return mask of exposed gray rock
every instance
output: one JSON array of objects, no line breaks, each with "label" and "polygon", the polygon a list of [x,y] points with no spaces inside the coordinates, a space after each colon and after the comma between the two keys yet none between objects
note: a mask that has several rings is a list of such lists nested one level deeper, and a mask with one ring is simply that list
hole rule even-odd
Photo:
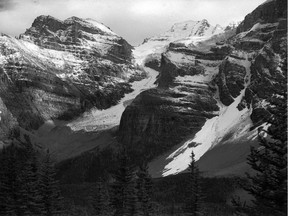
[{"label": "exposed gray rock", "polygon": [[141,78],[142,71],[137,70],[131,62],[131,46],[122,38],[103,25],[98,23],[94,24],[82,19],[74,17],[61,21],[49,16],[41,16],[36,18],[31,27],[17,39],[4,35],[0,37],[0,55],[3,61],[0,65],[0,94],[2,118],[0,129],[1,138],[8,135],[9,128],[18,125],[28,130],[36,129],[48,119],[71,119],[88,109],[95,107],[102,109],[106,109],[118,103],[125,93],[131,92],[129,81]]}]

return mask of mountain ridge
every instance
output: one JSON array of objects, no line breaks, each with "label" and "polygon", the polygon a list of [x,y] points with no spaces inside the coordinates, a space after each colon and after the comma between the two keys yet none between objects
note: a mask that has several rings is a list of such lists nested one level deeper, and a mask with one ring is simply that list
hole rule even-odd
[{"label": "mountain ridge", "polygon": [[[287,24],[287,18],[283,17],[285,13],[284,1],[274,0],[258,7],[245,18],[237,28],[196,42],[192,40],[185,44],[179,40],[171,43],[163,49],[158,49],[159,53],[149,53],[144,63],[151,68],[157,69],[160,73],[157,80],[158,88],[141,93],[124,111],[119,128],[120,134],[119,140],[128,147],[136,158],[153,159],[150,163],[150,171],[154,177],[176,174],[187,169],[192,149],[201,170],[207,175],[242,175],[249,169],[245,161],[251,144],[256,146],[257,128],[265,123],[265,118],[270,114],[265,110],[269,105],[264,102],[277,90],[277,84],[284,78],[285,69],[281,69],[287,59]],[[224,154],[232,154],[225,157],[216,149],[221,149]],[[270,11],[276,11],[269,19]],[[262,12],[263,20],[258,20]],[[210,167],[208,161],[215,164]]]},{"label": "mountain ridge", "polygon": [[[2,121],[0,127],[4,132],[2,138],[8,136],[11,129],[17,125],[29,130],[36,129],[47,120],[61,118],[67,119],[73,118],[91,107],[107,108],[116,103],[127,93],[132,91],[129,81],[143,78],[143,72],[135,67],[131,62],[132,46],[119,36],[104,27],[97,23],[92,24],[79,18],[66,19],[66,23],[50,16],[39,16],[34,21],[31,27],[17,38],[1,35],[0,40],[1,89],[0,94],[3,112],[1,117]],[[11,98],[23,98],[15,100]],[[48,103],[49,109],[45,108]]]},{"label": "mountain ridge", "polygon": [[[170,175],[185,171],[191,150],[194,149],[200,168],[209,174],[213,171],[208,162],[214,161],[214,174],[231,174],[232,168],[228,165],[238,167],[234,174],[242,175],[247,167],[243,166],[244,156],[249,151],[248,146],[255,143],[257,127],[263,126],[267,105],[266,100],[274,91],[283,74],[282,68],[285,57],[285,37],[287,30],[283,16],[282,1],[275,0],[259,6],[245,18],[236,29],[234,24],[229,29],[210,25],[207,20],[182,22],[174,24],[169,30],[157,36],[152,37],[139,46],[134,48],[104,25],[90,20],[74,17],[61,21],[49,16],[41,16],[35,19],[31,27],[17,39],[1,35],[0,105],[1,109],[0,135],[5,138],[12,127],[18,125],[28,130],[35,130],[45,122],[52,121],[52,131],[58,133],[63,130],[67,134],[72,133],[95,134],[119,126],[118,141],[126,146],[135,161],[142,159],[150,160],[150,170],[154,177]],[[230,156],[226,161],[219,157],[219,149],[236,157],[236,164]],[[78,118],[60,125],[53,125],[57,120],[74,118],[81,113],[85,113]],[[270,18],[266,16],[265,11],[278,11]],[[94,145],[85,141],[88,147],[85,151],[93,150]],[[81,143],[74,146],[80,153]],[[237,147],[242,155],[237,155]],[[74,151],[73,156],[78,156]]]}]

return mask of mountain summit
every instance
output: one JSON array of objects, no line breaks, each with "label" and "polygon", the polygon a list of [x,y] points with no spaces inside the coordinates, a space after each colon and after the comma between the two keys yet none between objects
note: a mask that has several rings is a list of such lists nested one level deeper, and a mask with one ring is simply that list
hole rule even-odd
[{"label": "mountain summit", "polygon": [[132,90],[128,80],[138,79],[141,72],[136,69],[132,63],[132,46],[104,25],[91,19],[84,19],[72,17],[62,21],[50,16],[39,16],[34,21],[31,27],[17,39],[6,35],[0,36],[0,80],[1,84],[0,97],[1,118],[0,127],[0,138],[8,137],[8,131],[15,126],[18,125],[27,130],[36,129],[48,119],[70,119],[91,108],[105,109],[117,103],[119,99]]},{"label": "mountain summit", "polygon": [[224,29],[219,25],[214,26],[210,25],[206,19],[198,21],[191,21],[193,20],[178,23],[174,24],[169,30],[161,34],[148,38],[146,38],[142,44],[135,48],[134,54],[136,57],[138,64],[145,64],[145,59],[150,57],[148,55],[156,55],[164,52],[170,43],[177,43],[184,44],[187,46],[193,46],[200,42],[213,36],[224,32]]},{"label": "mountain summit", "polygon": [[192,21],[176,24],[168,31],[158,36],[152,37],[136,49],[133,53],[142,57],[144,64],[159,71],[159,75],[157,79],[158,87],[141,93],[124,111],[119,129],[120,139],[136,156],[136,158],[147,157],[153,159],[150,164],[150,171],[155,176],[166,176],[185,171],[190,161],[191,150],[193,151],[200,169],[208,175],[243,175],[247,170],[246,158],[252,145],[256,145],[258,127],[267,127],[265,120],[269,115],[269,98],[273,97],[286,76],[287,70],[287,16],[287,1],[274,0],[259,6],[246,17],[237,28],[230,29],[226,31],[212,27],[204,20],[197,22]]}]

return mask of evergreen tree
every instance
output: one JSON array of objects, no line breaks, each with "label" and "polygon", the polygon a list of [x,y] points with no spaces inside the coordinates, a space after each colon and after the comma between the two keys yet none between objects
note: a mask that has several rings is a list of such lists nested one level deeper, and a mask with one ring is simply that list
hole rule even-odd
[{"label": "evergreen tree", "polygon": [[98,182],[97,183],[96,190],[96,194],[94,195],[93,204],[94,209],[97,216],[106,216],[110,215],[111,210],[110,212],[109,206],[110,202],[109,201],[109,195],[107,187],[104,181],[102,180]]},{"label": "evergreen tree", "polygon": [[6,214],[8,210],[8,202],[10,194],[9,193],[9,182],[7,173],[8,159],[8,154],[7,147],[3,147],[2,151],[0,153],[0,165],[1,163],[0,170],[0,215],[6,215]]},{"label": "evergreen tree", "polygon": [[29,138],[25,135],[26,142],[22,142],[15,140],[12,144],[7,147],[4,147],[0,153],[0,215],[24,216],[27,215],[31,216],[38,215],[53,215],[59,212],[59,207],[60,199],[58,187],[58,183],[55,179],[55,171],[49,154],[46,155],[41,168],[38,158],[39,154],[34,148]]},{"label": "evergreen tree", "polygon": [[251,151],[248,157],[248,163],[256,173],[255,175],[246,174],[250,180],[250,184],[245,188],[254,198],[254,210],[251,215],[287,215],[287,93],[285,89],[284,93],[283,91],[276,92],[275,96],[271,98],[270,102],[271,106],[269,109],[271,116],[266,120],[270,125],[267,131],[262,128],[258,130],[259,148],[251,147]]},{"label": "evergreen tree", "polygon": [[148,216],[151,215],[152,211],[151,199],[152,193],[152,181],[151,176],[150,176],[148,171],[148,167],[147,163],[144,163],[141,167],[140,165],[138,172],[136,173],[138,178],[137,179],[137,192],[138,200],[140,204],[140,209],[142,213],[144,216]]},{"label": "evergreen tree", "polygon": [[21,158],[18,150],[13,143],[9,146],[2,149],[1,156],[1,171],[0,173],[1,177],[0,190],[1,210],[0,208],[1,215],[23,215],[25,208],[23,197],[21,193],[22,185],[21,179],[19,177],[19,172],[20,174],[22,169],[21,162]]},{"label": "evergreen tree", "polygon": [[187,200],[187,208],[189,215],[193,216],[197,216],[202,215],[201,210],[201,202],[202,196],[200,182],[200,173],[198,168],[196,164],[194,152],[192,150],[191,157],[191,161],[189,165],[189,190]]},{"label": "evergreen tree", "polygon": [[114,216],[128,216],[137,215],[137,198],[135,188],[135,178],[133,170],[129,165],[128,160],[128,159],[125,149],[119,157],[119,167],[117,171],[114,176],[115,181],[113,185],[113,194],[112,205],[114,206],[115,210]]},{"label": "evergreen tree", "polygon": [[21,143],[23,144],[25,148],[23,153],[25,154],[24,159],[23,167],[19,175],[19,178],[21,182],[21,194],[25,208],[24,214],[27,215],[38,215],[41,213],[42,209],[41,197],[39,189],[39,167],[40,165],[38,159],[37,152],[34,148],[28,136],[24,136],[26,141],[25,143]]},{"label": "evergreen tree", "polygon": [[56,173],[54,168],[54,164],[52,162],[51,157],[49,153],[49,151],[47,151],[46,155],[42,163],[42,165],[40,169],[40,177],[39,188],[41,197],[41,201],[43,205],[43,209],[42,211],[44,216],[51,216],[57,214],[61,212],[61,202],[62,198],[60,194],[59,186],[59,182],[57,181],[55,177]]}]

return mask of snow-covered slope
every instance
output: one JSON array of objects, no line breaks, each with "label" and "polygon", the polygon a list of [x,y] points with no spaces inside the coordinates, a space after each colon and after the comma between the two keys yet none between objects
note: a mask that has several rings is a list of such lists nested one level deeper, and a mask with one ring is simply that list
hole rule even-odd
[{"label": "snow-covered slope", "polygon": [[[149,165],[152,176],[157,177],[175,174],[186,170],[190,161],[191,151],[194,151],[197,160],[201,169],[208,175],[243,175],[247,170],[246,158],[249,152],[249,146],[257,144],[257,127],[265,125],[265,119],[271,114],[266,110],[270,106],[268,101],[275,93],[287,70],[285,64],[287,57],[287,19],[285,15],[284,1],[269,1],[246,16],[245,20],[235,29],[235,24],[224,32],[220,30],[213,36],[213,28],[206,28],[202,31],[194,30],[206,25],[205,22],[197,26],[197,22],[191,22],[176,24],[168,31],[160,35],[145,40],[143,44],[135,48],[133,53],[140,63],[159,70],[158,87],[154,89],[142,92],[124,111],[119,129],[120,139],[133,152],[134,160],[142,160],[153,159]],[[259,22],[262,13],[264,18]],[[279,13],[275,14],[276,9]]]},{"label": "snow-covered slope", "polygon": [[[201,130],[197,132],[194,138],[188,140],[179,148],[171,154],[165,159],[170,162],[165,167],[162,173],[163,176],[171,175],[172,174],[176,174],[187,169],[190,161],[190,156],[192,151],[194,152],[196,161],[208,151],[217,145],[223,138],[229,134],[233,134],[233,138],[236,139],[240,136],[247,132],[253,124],[250,118],[250,115],[252,110],[248,108],[239,111],[237,107],[242,100],[244,96],[247,87],[250,83],[250,76],[251,78],[250,69],[249,54],[243,53],[241,57],[243,56],[243,60],[232,59],[233,62],[234,60],[237,64],[245,66],[246,74],[244,78],[245,87],[231,105],[227,106],[223,105],[221,101],[217,97],[217,92],[214,98],[218,101],[219,111],[219,115],[207,120],[201,129]],[[195,143],[195,147],[191,147],[190,143]]]},{"label": "snow-covered slope", "polygon": [[142,64],[145,59],[151,54],[160,54],[166,50],[169,43],[174,42],[182,43],[188,46],[193,46],[200,42],[209,38],[214,35],[216,35],[224,32],[223,28],[219,25],[213,26],[210,25],[207,20],[204,19],[200,21],[187,21],[179,23],[174,24],[171,29],[167,31],[160,35],[145,39],[143,43],[134,49],[133,53],[136,58],[136,63]]},{"label": "snow-covered slope", "polygon": [[19,125],[27,130],[36,129],[47,120],[60,118],[65,120],[70,119],[91,108],[106,109],[116,104],[127,93],[132,91],[130,80],[140,80],[145,77],[143,71],[136,67],[131,61],[131,47],[127,42],[104,25],[94,20],[72,17],[62,21],[50,16],[39,16],[34,21],[31,27],[17,38],[2,34],[0,38],[0,96],[2,113],[1,120],[7,124],[0,124],[0,137],[7,136],[9,128]]},{"label": "snow-covered slope", "polygon": [[152,69],[148,68],[144,68],[147,74],[147,78],[141,79],[143,80],[132,82],[132,92],[125,95],[118,103],[118,104],[107,109],[101,110],[95,108],[83,114],[83,116],[67,124],[72,130],[76,131],[80,130],[91,131],[99,131],[109,129],[119,125],[122,114],[124,111],[126,106],[130,104],[136,96],[145,90],[155,87],[155,83],[158,72]]}]

